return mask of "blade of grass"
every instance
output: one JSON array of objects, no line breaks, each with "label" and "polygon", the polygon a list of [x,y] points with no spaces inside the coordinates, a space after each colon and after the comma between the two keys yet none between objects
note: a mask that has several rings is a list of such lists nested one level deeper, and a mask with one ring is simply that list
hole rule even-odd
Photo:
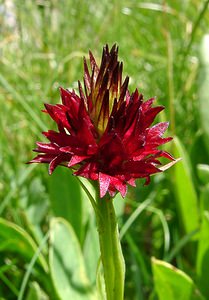
[{"label": "blade of grass", "polygon": [[207,11],[209,3],[209,0],[207,0],[203,2],[205,3],[200,4],[202,5],[202,8],[201,8],[198,16],[195,22],[194,23],[192,31],[190,37],[189,41],[187,42],[187,46],[183,48],[186,49],[183,51],[182,62],[181,71],[183,70],[185,66],[186,58],[188,55],[191,49],[192,45],[194,41],[195,36],[201,21],[202,20],[204,16]]},{"label": "blade of grass", "polygon": [[125,238],[128,243],[130,248],[134,255],[143,275],[143,280],[144,284],[149,285],[150,279],[150,275],[148,270],[147,269],[143,255],[140,250],[138,244],[137,246],[134,240],[134,239],[128,232],[125,236]]},{"label": "blade of grass", "polygon": [[187,234],[181,239],[176,243],[175,244],[174,248],[172,249],[170,253],[168,253],[164,259],[165,261],[170,262],[181,252],[182,248],[186,246],[199,231],[199,229],[196,229],[191,232]]},{"label": "blade of grass", "polygon": [[51,231],[48,231],[43,238],[39,246],[33,256],[29,264],[26,272],[23,278],[22,282],[18,296],[18,299],[16,300],[23,300],[23,299],[27,285],[29,279],[36,261],[41,253],[42,250],[45,246],[49,238],[50,232]]},{"label": "blade of grass", "polygon": [[174,190],[176,203],[180,217],[180,225],[184,228],[185,233],[189,233],[199,227],[199,223],[198,200],[196,191],[195,186],[193,181],[191,163],[187,152],[180,140],[176,136],[173,140],[173,151],[174,157],[180,157],[183,159],[173,167],[172,177],[171,179]]},{"label": "blade of grass", "polygon": [[15,296],[18,296],[18,291],[14,284],[2,273],[0,273],[0,278],[7,286],[12,292]]},{"label": "blade of grass", "polygon": [[122,227],[120,231],[120,237],[121,241],[122,239],[126,233],[129,229],[130,227],[138,217],[145,209],[148,205],[150,205],[153,200],[154,202],[154,197],[151,197],[147,199],[136,208],[136,209],[130,216],[127,220]]},{"label": "blade of grass", "polygon": [[150,206],[149,206],[145,209],[156,214],[159,218],[161,222],[163,228],[164,238],[164,256],[166,255],[170,247],[170,233],[169,229],[168,224],[165,217],[160,209]]},{"label": "blade of grass", "polygon": [[209,296],[208,279],[208,274],[209,254],[209,212],[205,210],[202,214],[202,221],[200,229],[200,237],[198,243],[198,247],[196,265],[198,279],[197,280],[199,286],[206,297],[208,300]]},{"label": "blade of grass", "polygon": [[2,214],[7,205],[9,205],[9,203],[11,199],[14,195],[19,187],[23,185],[28,178],[29,175],[33,170],[36,166],[34,165],[29,165],[31,166],[27,167],[20,178],[19,177],[18,184],[12,189],[11,189],[4,199],[0,205],[0,215]]},{"label": "blade of grass", "polygon": [[205,3],[200,4],[203,6],[200,9],[199,13],[196,20],[193,24],[193,26],[192,31],[190,35],[190,39],[182,47],[181,52],[182,50],[182,55],[181,59],[180,68],[178,73],[180,74],[177,89],[178,92],[179,90],[180,98],[178,95],[179,101],[182,101],[183,96],[184,96],[181,91],[184,90],[184,89],[179,86],[186,81],[182,77],[182,75],[186,65],[187,60],[187,56],[188,56],[195,39],[196,33],[199,27],[204,16],[207,11],[209,3],[209,0],[207,0],[203,2]]},{"label": "blade of grass", "polygon": [[[27,100],[16,91],[12,85],[10,85],[10,84],[2,74],[0,74],[0,82],[5,89],[13,96],[15,102],[16,100],[31,117],[40,129],[43,131],[47,129],[46,126],[35,112],[27,102]],[[38,129],[37,130],[39,133]]]}]

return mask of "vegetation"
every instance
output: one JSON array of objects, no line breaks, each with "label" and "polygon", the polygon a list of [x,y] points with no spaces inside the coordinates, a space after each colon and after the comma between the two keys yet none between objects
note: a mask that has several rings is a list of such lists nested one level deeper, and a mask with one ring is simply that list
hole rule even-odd
[{"label": "vegetation", "polygon": [[[60,167],[49,178],[46,165],[25,165],[33,156],[32,150],[36,141],[44,140],[40,132],[54,126],[46,115],[41,112],[44,103],[57,103],[59,99],[58,86],[77,89],[77,81],[83,73],[83,56],[87,57],[89,48],[100,59],[102,46],[107,43],[111,46],[116,42],[119,46],[120,59],[125,62],[124,73],[130,76],[130,87],[137,87],[146,99],[156,96],[156,104],[163,104],[166,108],[157,121],[170,121],[169,134],[175,138],[167,147],[168,152],[183,159],[166,172],[153,176],[149,186],[143,187],[144,181],[138,181],[136,189],[130,188],[125,201],[118,194],[114,201],[119,221],[121,238],[126,267],[125,299],[149,299],[172,300],[209,299],[209,152],[209,37],[207,33],[209,24],[208,1],[188,0],[167,1],[109,0],[65,0],[26,0],[0,1],[0,109],[1,113],[0,150],[0,299],[39,300],[99,299],[96,293],[96,282],[102,285],[100,278],[95,278],[99,252],[95,222],[88,198],[75,177],[71,176],[70,170]],[[81,181],[92,192],[92,187],[85,181]]]}]

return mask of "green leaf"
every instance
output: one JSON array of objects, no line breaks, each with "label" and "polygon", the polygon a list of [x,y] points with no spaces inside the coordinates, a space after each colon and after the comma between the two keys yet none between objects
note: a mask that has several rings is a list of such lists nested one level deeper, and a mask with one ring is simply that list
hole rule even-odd
[{"label": "green leaf", "polygon": [[198,283],[201,290],[204,295],[209,299],[209,293],[208,276],[209,256],[209,212],[205,211],[203,214],[199,237],[198,247],[197,258],[197,267]]},{"label": "green leaf", "polygon": [[83,258],[78,240],[75,234],[71,225],[65,220],[61,218],[54,218],[51,223],[50,238],[50,244],[49,257],[50,269],[53,283],[56,291],[61,300],[67,300],[71,299],[75,300],[98,299],[94,295],[88,278],[87,277]]},{"label": "green leaf", "polygon": [[199,92],[198,90],[199,98],[198,96],[199,102],[199,112],[201,124],[204,134],[206,148],[207,146],[209,152],[209,146],[208,142],[209,138],[209,113],[208,115],[209,107],[209,55],[208,57],[209,49],[209,34],[206,34],[203,38],[200,48],[200,61],[199,82]]},{"label": "green leaf", "polygon": [[[4,219],[0,218],[0,251],[7,251],[20,254],[25,260],[30,261],[37,250],[38,248],[34,241],[28,234],[26,231],[17,225],[5,220]],[[40,254],[38,259],[37,261],[42,267],[46,272],[48,270],[48,266],[43,256],[43,255]]]},{"label": "green leaf", "polygon": [[180,270],[169,264],[163,261],[152,258],[152,267],[154,278],[154,283],[157,294],[160,300],[190,300],[205,299],[196,288],[191,278],[186,274]]},{"label": "green leaf", "polygon": [[81,190],[80,185],[76,177],[72,175],[72,172],[68,169],[63,167],[59,167],[55,171],[49,179],[49,192],[51,200],[52,207],[55,217],[62,217],[66,219],[72,226],[79,240],[81,240],[82,234],[82,211]]},{"label": "green leaf", "polygon": [[180,157],[183,159],[173,167],[173,182],[176,199],[181,219],[180,223],[182,223],[186,233],[189,233],[194,230],[198,228],[199,224],[198,207],[198,201],[192,177],[192,173],[189,159],[186,151],[179,139],[175,136],[173,146],[173,153],[174,157]]}]

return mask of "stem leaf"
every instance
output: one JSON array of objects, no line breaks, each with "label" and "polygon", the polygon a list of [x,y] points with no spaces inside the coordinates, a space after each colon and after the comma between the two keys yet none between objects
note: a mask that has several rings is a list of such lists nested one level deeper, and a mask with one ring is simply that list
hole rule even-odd
[{"label": "stem leaf", "polygon": [[90,284],[89,280],[87,276],[85,268],[84,261],[79,243],[77,238],[71,225],[65,220],[61,218],[55,218],[51,220],[50,233],[50,241],[49,258],[50,270],[52,278],[53,283],[58,296],[62,300],[67,300],[71,299],[80,300],[87,300],[85,299],[93,300],[97,299]]},{"label": "stem leaf", "polygon": [[81,240],[82,234],[82,208],[81,189],[78,181],[72,174],[70,170],[66,168],[61,167],[56,169],[54,173],[52,174],[48,180],[49,184],[49,191],[52,208],[53,212],[56,217],[62,217],[66,219],[72,226],[79,240]]}]

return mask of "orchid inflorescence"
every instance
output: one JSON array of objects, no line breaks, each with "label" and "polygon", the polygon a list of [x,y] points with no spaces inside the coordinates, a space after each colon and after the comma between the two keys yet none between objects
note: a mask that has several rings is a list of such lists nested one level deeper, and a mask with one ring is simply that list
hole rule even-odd
[{"label": "orchid inflorescence", "polygon": [[145,178],[148,185],[151,174],[161,172],[159,157],[165,157],[173,161],[173,157],[167,152],[157,148],[170,141],[171,137],[164,138],[163,135],[168,126],[168,122],[161,122],[151,127],[156,115],[165,108],[161,106],[153,107],[154,98],[144,101],[142,96],[137,89],[131,94],[128,88],[129,77],[122,79],[123,63],[118,61],[118,48],[115,44],[110,51],[107,45],[103,49],[102,59],[99,67],[93,55],[89,51],[90,67],[84,57],[84,83],[83,88],[79,80],[78,85],[79,93],[66,89],[60,88],[62,104],[45,104],[45,112],[57,123],[58,131],[51,130],[42,133],[49,141],[48,143],[38,142],[35,151],[39,153],[30,163],[48,163],[50,175],[58,165],[64,165],[73,170],[74,175],[81,176],[99,182],[100,198],[104,197],[107,192],[113,197],[119,191],[124,198],[127,192],[127,184],[134,186],[136,178]]}]

